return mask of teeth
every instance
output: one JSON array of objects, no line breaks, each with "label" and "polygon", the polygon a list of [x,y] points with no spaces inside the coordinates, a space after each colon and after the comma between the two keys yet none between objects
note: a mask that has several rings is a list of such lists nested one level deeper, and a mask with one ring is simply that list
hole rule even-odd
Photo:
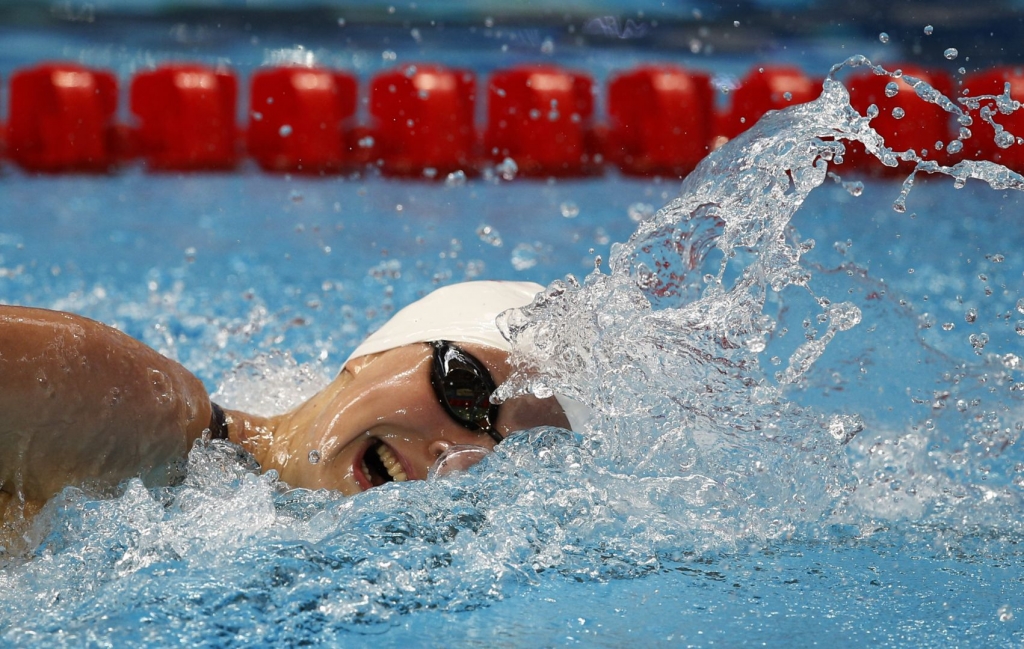
[{"label": "teeth", "polygon": [[390,448],[383,444],[379,444],[376,448],[377,453],[388,473],[395,481],[400,482],[407,481],[408,478],[401,465],[395,457]]}]

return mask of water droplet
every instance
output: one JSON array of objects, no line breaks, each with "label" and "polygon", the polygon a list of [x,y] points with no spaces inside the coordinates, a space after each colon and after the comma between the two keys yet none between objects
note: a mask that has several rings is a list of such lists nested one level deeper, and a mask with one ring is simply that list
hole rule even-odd
[{"label": "water droplet", "polygon": [[947,322],[942,325],[942,329],[945,331],[951,331],[955,329],[955,324],[951,322]]},{"label": "water droplet", "polygon": [[953,140],[948,144],[947,149],[948,154],[956,154],[960,152],[963,147],[963,143],[959,140]]},{"label": "water droplet", "polygon": [[850,181],[842,183],[842,186],[851,196],[858,197],[862,195],[864,190],[864,184],[860,181]]},{"label": "water droplet", "polygon": [[467,178],[465,172],[461,170],[457,170],[448,174],[446,177],[445,184],[448,187],[459,187],[465,185]]},{"label": "water droplet", "polygon": [[300,191],[296,190],[292,190],[289,194],[289,199],[294,203],[298,204],[302,203],[304,199],[304,195]]},{"label": "water droplet", "polygon": [[1022,298],[1018,300],[1016,304],[1016,308],[1019,313],[1024,314],[1024,298]]},{"label": "water droplet", "polygon": [[555,49],[555,45],[552,39],[549,37],[543,41],[540,49],[541,53],[546,54],[552,54]]},{"label": "water droplet", "polygon": [[638,223],[649,218],[655,214],[655,210],[653,205],[640,202],[629,205],[627,212],[631,221]]},{"label": "water droplet", "polygon": [[969,337],[969,342],[976,353],[980,355],[982,351],[989,341],[989,336],[983,332],[979,334],[971,334]]},{"label": "water droplet", "polygon": [[570,219],[575,218],[579,213],[579,208],[576,203],[570,201],[566,201],[561,203],[559,207],[561,215],[565,218]]},{"label": "water droplet", "polygon": [[1018,321],[1015,326],[1015,330],[1018,335],[1023,336],[1024,336],[1024,320],[1020,321]]},{"label": "water droplet", "polygon": [[977,318],[977,309],[971,308],[966,311],[965,316],[965,321],[970,324],[976,322]]},{"label": "water droplet", "polygon": [[534,108],[529,111],[529,116],[532,120],[536,120],[540,118],[541,113],[539,109]]},{"label": "water droplet", "polygon": [[538,246],[525,243],[520,243],[513,250],[511,258],[511,262],[516,271],[520,271],[527,270],[535,266],[539,260],[539,255]]},{"label": "water droplet", "polygon": [[905,112],[903,108],[899,107],[895,107],[892,111],[892,117],[897,120],[901,119],[905,116]]},{"label": "water droplet", "polygon": [[319,463],[321,459],[321,455],[319,451],[315,450],[311,450],[308,455],[308,459],[309,463],[315,465]]},{"label": "water droplet", "polygon": [[505,157],[495,168],[495,169],[501,178],[506,181],[514,180],[518,172],[518,166],[514,159],[510,157]]},{"label": "water droplet", "polygon": [[783,98],[787,101],[791,101],[792,99],[792,93],[787,91],[783,93]]},{"label": "water droplet", "polygon": [[893,97],[897,95],[899,91],[899,85],[894,81],[890,81],[885,87],[884,93],[888,97]]},{"label": "water droplet", "polygon": [[372,148],[375,143],[374,137],[368,135],[363,137],[358,140],[358,146],[365,149]]},{"label": "water droplet", "polygon": [[957,58],[958,54],[958,50],[955,48],[948,48],[943,52],[944,57],[948,60],[953,60]]},{"label": "water droplet", "polygon": [[879,35],[879,41],[884,44],[888,43],[890,39],[889,35],[885,32],[881,32]]},{"label": "water droplet", "polygon": [[257,111],[252,112],[252,117],[253,121],[261,121],[263,117],[262,113]]},{"label": "water droplet", "polygon": [[491,225],[483,224],[477,228],[476,233],[480,239],[482,241],[495,247],[500,247],[504,244],[502,238],[498,230]]},{"label": "water droplet", "polygon": [[285,124],[280,127],[279,132],[280,137],[289,137],[292,133],[292,129],[291,125]]},{"label": "water droplet", "polygon": [[923,30],[925,35],[929,35],[929,36],[933,34],[934,29],[932,25],[926,25]]},{"label": "water droplet", "polygon": [[999,622],[1008,622],[1012,620],[1014,616],[1012,611],[1008,605],[1004,605],[999,607],[998,612],[997,610]]},{"label": "water droplet", "polygon": [[866,115],[870,120],[878,116],[879,112],[877,105],[873,104],[868,106],[866,111]]}]

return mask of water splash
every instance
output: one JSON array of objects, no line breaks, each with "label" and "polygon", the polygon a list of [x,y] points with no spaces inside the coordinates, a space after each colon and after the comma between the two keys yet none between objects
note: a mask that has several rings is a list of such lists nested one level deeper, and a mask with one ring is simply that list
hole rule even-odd
[{"label": "water splash", "polygon": [[[606,274],[598,268],[581,282],[572,277],[555,282],[529,307],[505,314],[501,325],[516,347],[516,373],[499,391],[502,399],[522,392],[567,394],[591,407],[597,415],[587,433],[603,447],[600,460],[607,470],[662,480],[685,476],[705,480],[723,490],[727,504],[722,510],[745,521],[744,530],[754,538],[769,538],[813,521],[819,524],[848,515],[862,523],[874,516],[896,517],[896,509],[862,500],[874,481],[860,472],[875,464],[850,462],[858,454],[874,453],[857,444],[855,453],[843,449],[864,427],[864,411],[833,412],[797,405],[810,384],[808,374],[833,342],[859,326],[866,312],[916,336],[901,320],[870,301],[880,294],[863,286],[847,290],[861,299],[839,301],[816,288],[812,266],[802,262],[816,244],[801,238],[790,222],[812,190],[829,178],[829,169],[845,154],[844,142],[857,141],[884,165],[894,167],[902,160],[915,164],[892,207],[902,213],[918,173],[945,174],[961,187],[969,179],[982,180],[994,189],[1024,189],[1024,178],[992,162],[964,160],[950,166],[923,159],[914,151],[893,152],[869,124],[877,110],[861,115],[851,108],[846,88],[835,77],[848,68],[868,67],[873,73],[903,79],[918,96],[967,122],[969,113],[924,82],[899,71],[890,72],[859,56],[834,67],[825,81],[821,98],[804,105],[768,114],[756,126],[707,157],[683,183],[680,197],[643,222],[628,242],[614,246]],[[1020,501],[1020,493],[1008,488],[1009,469],[1002,471],[997,500],[1003,504],[977,517],[999,525],[1000,515]],[[1005,405],[990,418],[1002,444],[1014,444],[1012,407]],[[783,313],[803,309],[804,339],[795,345],[778,324]],[[961,103],[976,110],[982,101],[1013,109],[1007,90],[1003,97],[976,97]],[[775,350],[787,349],[787,366],[771,373],[765,365]],[[989,336],[977,333],[970,339],[976,353],[981,355]],[[917,366],[928,366],[938,361],[928,350]],[[860,406],[869,408],[871,387],[864,387]],[[941,496],[927,506],[939,511],[949,504]],[[876,419],[869,438],[875,440],[884,427]],[[919,493],[914,498],[922,508],[930,501]],[[919,377],[904,369],[906,381]],[[868,513],[861,520],[851,509]]]}]

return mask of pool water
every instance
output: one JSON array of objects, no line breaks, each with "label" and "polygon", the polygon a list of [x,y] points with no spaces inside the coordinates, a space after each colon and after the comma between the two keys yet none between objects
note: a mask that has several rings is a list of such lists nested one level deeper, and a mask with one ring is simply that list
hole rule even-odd
[{"label": "pool water", "polygon": [[[705,344],[684,305],[601,301],[568,332],[607,332],[590,350],[623,374],[571,375],[553,363],[549,380],[566,382],[607,409],[589,436],[544,428],[515,436],[470,472],[435,481],[387,486],[347,500],[329,492],[291,491],[221,442],[194,449],[181,485],[148,489],[132,481],[114,495],[68,489],[50,504],[31,531],[31,557],[8,559],[1,574],[0,634],[11,645],[228,645],[303,644],[620,646],[638,640],[659,646],[815,645],[1020,646],[1024,641],[1024,534],[1019,519],[1024,471],[1018,384],[1024,236],[1014,225],[1020,199],[1016,193],[936,178],[913,189],[904,214],[892,211],[900,181],[868,181],[862,197],[831,181],[812,191],[785,231],[789,242],[816,240],[801,251],[813,294],[791,284],[766,295],[763,311],[774,319],[734,328],[743,343],[713,359],[693,352]],[[395,310],[438,285],[475,278],[554,280],[572,273],[585,287],[568,295],[596,295],[619,277],[608,265],[631,235],[680,192],[676,181],[605,177],[533,182],[478,178],[455,184],[403,182],[376,177],[318,178],[271,176],[249,169],[230,175],[149,175],[133,168],[113,176],[30,177],[8,167],[0,182],[0,296],[6,302],[72,310],[116,326],[193,369],[223,404],[268,413],[289,407],[331,378],[353,345]],[[839,316],[816,299],[855,303],[861,322],[836,334],[807,371],[776,391],[775,372],[784,372],[812,329],[824,331]],[[721,257],[711,250],[683,295],[709,300]],[[740,246],[726,285],[760,263],[754,246]],[[633,337],[616,329],[618,318],[641,325],[660,312],[665,320]],[[757,358],[713,384],[721,360]],[[718,313],[709,327],[751,313]],[[753,325],[772,328],[761,350]],[[785,424],[769,436],[751,424]],[[694,396],[693,387],[707,383],[720,391]],[[595,54],[597,69],[615,57]]]}]

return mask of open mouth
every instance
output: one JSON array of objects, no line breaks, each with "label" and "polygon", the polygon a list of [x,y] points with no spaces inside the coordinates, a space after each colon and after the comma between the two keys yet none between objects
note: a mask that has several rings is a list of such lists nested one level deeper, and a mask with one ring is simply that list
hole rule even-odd
[{"label": "open mouth", "polygon": [[402,465],[391,449],[382,442],[375,440],[364,452],[360,462],[363,475],[373,488],[393,481],[402,482],[407,481],[408,477]]}]

